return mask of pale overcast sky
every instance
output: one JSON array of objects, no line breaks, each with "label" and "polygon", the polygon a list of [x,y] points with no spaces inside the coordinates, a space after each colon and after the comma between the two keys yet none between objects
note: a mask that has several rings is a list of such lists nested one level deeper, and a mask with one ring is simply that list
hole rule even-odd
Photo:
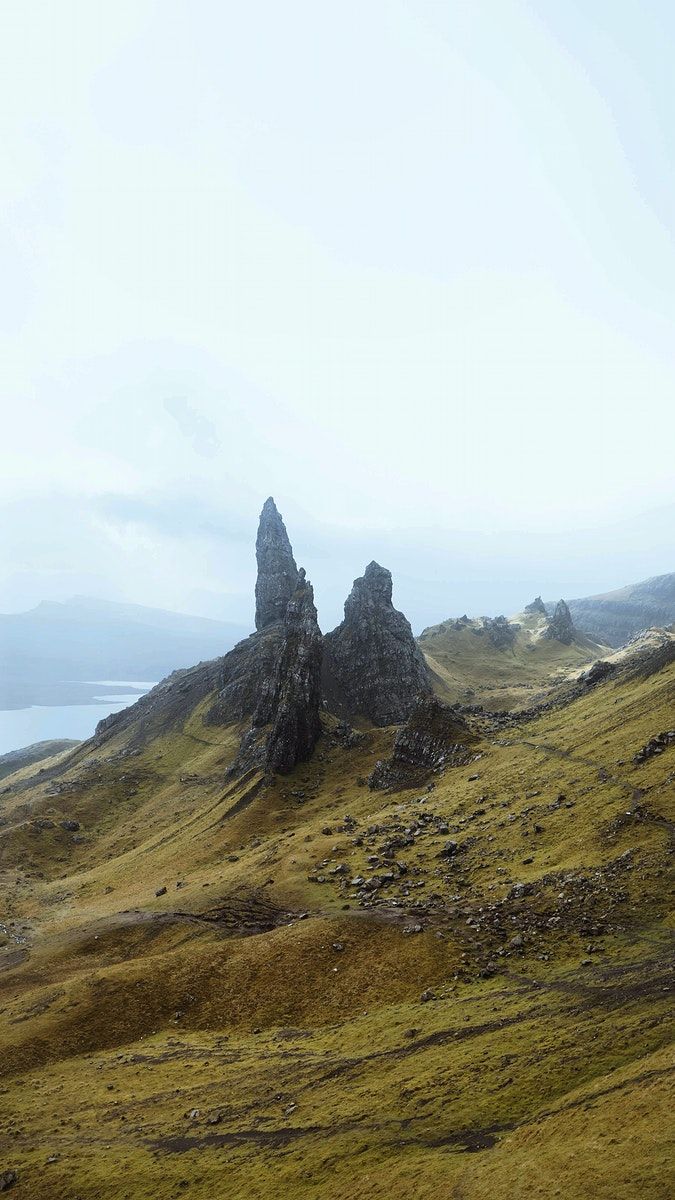
[{"label": "pale overcast sky", "polygon": [[597,591],[675,568],[674,85],[675,6],[668,0],[342,0],[236,0],[4,0],[0,14],[0,387],[4,435],[0,443],[0,610],[9,611],[80,592],[239,620],[250,616],[256,514],[270,492],[284,512],[297,556],[314,581],[324,628],[334,625],[352,580],[374,556],[395,570],[396,598],[417,627],[452,613],[514,611],[539,590],[547,597]]}]

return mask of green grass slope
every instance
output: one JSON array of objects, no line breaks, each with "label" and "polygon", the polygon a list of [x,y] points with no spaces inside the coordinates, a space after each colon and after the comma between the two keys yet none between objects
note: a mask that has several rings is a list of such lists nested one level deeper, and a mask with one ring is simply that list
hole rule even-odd
[{"label": "green grass slope", "polygon": [[518,614],[509,620],[514,629],[513,643],[502,647],[494,645],[481,620],[450,620],[424,630],[418,640],[433,676],[437,692],[450,703],[478,703],[497,711],[521,706],[528,707],[542,697],[546,690],[610,652],[609,648],[579,633],[569,646],[543,636],[547,623],[545,618],[529,614]]},{"label": "green grass slope", "polygon": [[203,725],[207,696],[178,725],[129,754],[129,729],[101,747],[83,746],[56,773],[10,777],[0,801],[0,1167],[19,1172],[13,1194],[37,1200],[167,1200],[175,1196],[257,1198],[473,1200],[542,1197],[666,1200],[672,1193],[672,1158],[667,1141],[672,1101],[672,900],[669,871],[675,825],[675,744],[636,765],[632,757],[657,734],[673,727],[675,665],[666,654],[658,670],[614,675],[574,702],[497,736],[484,736],[471,763],[436,776],[431,791],[371,792],[364,781],[377,760],[390,751],[394,730],[370,730],[349,746],[329,715],[314,760],[265,789],[255,775],[227,781],[239,731]]}]

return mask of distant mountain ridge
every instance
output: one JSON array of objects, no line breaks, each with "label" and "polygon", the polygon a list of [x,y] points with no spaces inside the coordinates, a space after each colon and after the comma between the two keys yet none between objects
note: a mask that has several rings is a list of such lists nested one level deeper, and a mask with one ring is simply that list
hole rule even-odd
[{"label": "distant mountain ridge", "polygon": [[631,637],[650,627],[659,626],[666,627],[675,621],[675,572],[647,579],[611,592],[569,601],[569,606],[575,625],[587,635],[615,647],[621,645]]},{"label": "distant mountain ridge", "polygon": [[159,680],[178,668],[222,655],[250,631],[246,626],[131,604],[76,596],[65,602],[44,601],[28,612],[0,615],[0,707],[10,708],[40,702],[46,689],[63,682],[102,680]]},{"label": "distant mountain ridge", "polygon": [[80,743],[73,739],[53,739],[43,741],[0,755],[0,780],[24,768],[47,759],[51,759],[67,750],[73,749]]}]

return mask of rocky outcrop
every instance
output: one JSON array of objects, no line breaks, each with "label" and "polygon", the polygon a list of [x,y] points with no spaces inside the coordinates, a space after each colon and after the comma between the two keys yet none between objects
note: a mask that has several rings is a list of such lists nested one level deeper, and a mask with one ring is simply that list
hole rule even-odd
[{"label": "rocky outcrop", "polygon": [[543,635],[546,638],[556,640],[565,645],[570,645],[575,638],[576,632],[568,605],[562,598],[556,605],[554,613]]},{"label": "rocky outcrop", "polygon": [[295,589],[298,579],[298,572],[290,543],[283,520],[277,509],[273,497],[268,497],[261,512],[256,542],[256,555],[258,571],[255,589],[256,608],[255,617],[256,630],[262,630],[284,617],[287,605]]},{"label": "rocky outcrop", "polygon": [[409,787],[419,787],[432,774],[452,765],[464,765],[471,757],[471,748],[479,740],[457,710],[443,703],[432,695],[419,696],[407,722],[396,735],[392,756],[377,763],[368,781],[371,788],[399,789]]},{"label": "rocky outcrop", "polygon": [[287,605],[273,668],[261,682],[258,692],[259,697],[250,728],[243,738],[238,758],[233,769],[236,773],[254,766],[260,767],[267,773],[288,773],[297,763],[310,758],[320,733],[322,635],[318,625],[311,584],[306,580],[304,570],[300,570],[296,587]]},{"label": "rocky outcrop", "polygon": [[591,667],[579,676],[579,680],[587,687],[593,687],[615,673],[617,669],[616,664],[603,660],[597,660]]},{"label": "rocky outcrop", "polygon": [[640,765],[652,757],[662,754],[666,748],[675,744],[675,730],[670,730],[660,733],[654,737],[633,756],[633,761],[636,765]]},{"label": "rocky outcrop", "polygon": [[259,703],[262,690],[274,673],[282,648],[284,635],[283,621],[279,621],[241,641],[223,657],[172,673],[131,706],[107,717],[97,724],[94,741],[98,747],[113,737],[127,731],[128,745],[140,748],[162,734],[181,727],[196,707],[204,701],[208,703],[203,719],[205,725],[224,726],[251,719]]},{"label": "rocky outcrop", "polygon": [[181,727],[196,707],[219,687],[231,656],[239,653],[242,647],[253,639],[247,639],[224,657],[174,672],[158,684],[132,705],[99,721],[92,742],[98,748],[114,738],[124,733],[128,749],[139,749],[148,744],[155,738]]},{"label": "rocky outcrop", "polygon": [[520,625],[508,621],[506,617],[502,615],[495,618],[483,618],[482,631],[486,633],[495,649],[505,649],[513,645]]},{"label": "rocky outcrop", "polygon": [[[222,658],[173,674],[122,714],[115,714],[99,725],[95,739],[98,746],[129,727],[134,749],[139,748],[161,731],[181,727],[198,705],[205,703],[202,719],[206,725],[247,727],[232,771],[237,774],[256,766],[267,774],[288,771],[311,755],[320,732],[320,713],[324,697],[335,714],[343,718],[365,717],[377,725],[399,724],[408,718],[418,694],[431,692],[430,676],[407,619],[393,607],[391,573],[373,562],[355,585],[345,605],[345,620],[325,641],[319,629],[311,585],[297,568],[284,523],[271,497],[263,506],[257,540],[256,631]],[[327,669],[322,671],[323,660],[328,659]]]},{"label": "rocky outcrop", "polygon": [[325,637],[323,685],[329,707],[338,714],[350,718],[362,716],[379,726],[404,722],[412,710],[417,696],[431,690],[429,675],[424,658],[414,639],[410,625],[405,616],[392,606],[392,573],[372,561],[361,578],[356,579],[345,605],[343,623]]},{"label": "rocky outcrop", "polygon": [[541,596],[539,595],[529,604],[524,607],[524,612],[528,614],[547,616],[547,610]]}]

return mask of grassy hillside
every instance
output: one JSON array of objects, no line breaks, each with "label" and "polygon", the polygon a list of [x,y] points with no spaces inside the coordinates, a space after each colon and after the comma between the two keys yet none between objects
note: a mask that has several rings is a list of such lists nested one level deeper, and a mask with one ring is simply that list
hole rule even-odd
[{"label": "grassy hillside", "polygon": [[495,710],[531,705],[549,688],[610,651],[607,647],[580,634],[569,646],[543,636],[547,623],[544,617],[522,613],[510,619],[513,639],[509,645],[496,646],[480,619],[449,620],[425,630],[418,639],[434,677],[438,692],[449,702],[478,703]]},{"label": "grassy hillside", "polygon": [[673,1193],[667,1134],[672,1106],[672,909],[668,872],[675,826],[675,744],[636,766],[632,756],[673,722],[675,664],[664,654],[661,670],[616,674],[571,704],[496,737],[485,733],[472,762],[437,775],[431,791],[371,792],[363,781],[391,746],[395,730],[371,730],[349,742],[330,715],[313,761],[266,789],[253,773],[234,784],[224,779],[240,731],[203,725],[208,696],[178,725],[131,753],[128,727],[99,749],[90,744],[37,777],[11,776],[0,799],[0,1151],[2,1168],[19,1171],[14,1194],[37,1200],[163,1200],[182,1195],[197,1197],[471,1200],[543,1197],[665,1200]]}]

